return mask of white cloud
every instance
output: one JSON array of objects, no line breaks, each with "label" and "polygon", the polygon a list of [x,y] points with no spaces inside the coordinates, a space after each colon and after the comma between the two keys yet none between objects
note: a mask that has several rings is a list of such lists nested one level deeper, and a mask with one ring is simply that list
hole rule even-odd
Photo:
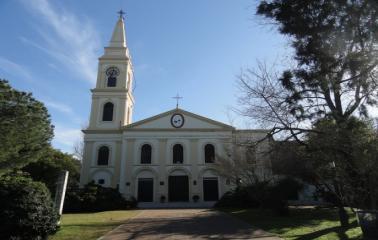
[{"label": "white cloud", "polygon": [[57,110],[63,113],[71,115],[73,114],[73,111],[71,107],[65,104],[48,100],[43,100],[46,106]]},{"label": "white cloud", "polygon": [[101,46],[98,33],[92,23],[87,19],[80,19],[72,13],[61,7],[62,6],[52,5],[48,0],[21,0],[25,7],[37,17],[40,23],[35,25],[36,31],[43,37],[44,43],[38,43],[31,41],[24,37],[20,38],[25,42],[43,51],[61,63],[69,70],[73,70],[75,74],[82,76],[86,80],[93,84],[96,80],[96,65],[97,53]]},{"label": "white cloud", "polygon": [[53,142],[54,142],[61,145],[63,145],[66,149],[67,147],[72,149],[75,143],[76,143],[82,139],[82,133],[80,129],[70,128],[60,125],[55,125],[54,134],[55,135],[54,138]]},{"label": "white cloud", "polygon": [[60,102],[54,101],[48,98],[46,99],[41,99],[42,102],[51,110],[53,109],[58,111],[64,114],[68,117],[70,121],[74,122],[77,124],[82,124],[83,122],[83,121],[80,117],[80,116],[75,113],[72,107],[66,104]]},{"label": "white cloud", "polygon": [[13,76],[18,76],[23,78],[23,80],[33,81],[32,80],[32,76],[31,74],[25,67],[10,60],[2,57],[0,57],[0,69],[5,72]]}]

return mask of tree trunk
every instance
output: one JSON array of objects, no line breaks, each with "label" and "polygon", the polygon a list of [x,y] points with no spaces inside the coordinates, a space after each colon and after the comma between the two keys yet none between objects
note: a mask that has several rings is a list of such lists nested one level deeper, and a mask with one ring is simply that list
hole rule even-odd
[{"label": "tree trunk", "polygon": [[338,206],[338,210],[339,218],[341,226],[342,227],[348,227],[349,225],[349,216],[346,211],[344,207],[342,206]]}]

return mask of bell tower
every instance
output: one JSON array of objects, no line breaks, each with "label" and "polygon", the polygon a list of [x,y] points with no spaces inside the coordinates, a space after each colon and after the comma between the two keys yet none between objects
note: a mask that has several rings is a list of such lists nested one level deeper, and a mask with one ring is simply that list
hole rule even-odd
[{"label": "bell tower", "polygon": [[127,46],[123,13],[122,9],[119,13],[119,18],[114,28],[112,36],[108,46],[105,48],[104,55],[99,58],[98,70],[96,87],[91,90],[92,94],[92,101],[89,125],[88,129],[109,129],[113,130],[118,129],[122,126],[130,124],[132,121],[132,115],[134,104],[134,99],[132,90],[133,82],[133,68],[130,54]]}]

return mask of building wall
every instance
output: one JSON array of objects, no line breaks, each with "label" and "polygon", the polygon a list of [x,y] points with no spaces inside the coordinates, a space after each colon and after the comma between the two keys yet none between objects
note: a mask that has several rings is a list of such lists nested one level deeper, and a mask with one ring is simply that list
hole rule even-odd
[{"label": "building wall", "polygon": [[[216,155],[225,156],[227,147],[233,144],[235,138],[244,140],[252,137],[257,138],[264,136],[264,132],[206,131],[178,131],[174,132],[170,131],[126,131],[115,134],[85,134],[85,155],[82,172],[81,181],[82,186],[86,183],[93,180],[104,179],[105,183],[104,186],[116,188],[126,197],[137,196],[138,182],[138,178],[154,178],[154,202],[160,202],[160,196],[164,195],[168,200],[168,177],[171,175],[185,175],[189,176],[189,200],[191,201],[193,195],[198,195],[203,201],[203,190],[202,181],[204,177],[218,177],[219,198],[233,186],[226,184],[226,179],[219,177],[213,163],[205,163],[204,150],[205,145],[209,143],[214,145],[215,149]],[[109,166],[97,166],[97,152],[99,147],[105,145],[111,148]],[[183,144],[184,150],[184,164],[173,164],[172,157],[172,148],[175,143]],[[151,164],[141,164],[140,162],[142,145],[147,143],[152,146],[152,160]]]}]

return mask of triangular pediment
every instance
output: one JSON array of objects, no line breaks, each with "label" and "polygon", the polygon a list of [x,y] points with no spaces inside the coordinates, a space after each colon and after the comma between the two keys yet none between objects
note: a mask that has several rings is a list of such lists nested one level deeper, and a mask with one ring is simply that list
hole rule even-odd
[{"label": "triangular pediment", "polygon": [[[202,130],[200,129],[209,130],[234,130],[234,127],[199,115],[177,108],[146,119],[124,126],[124,129],[143,130],[153,129],[156,130],[188,130],[193,129]],[[183,125],[174,127],[172,123],[172,116],[180,114],[183,118]]]}]

